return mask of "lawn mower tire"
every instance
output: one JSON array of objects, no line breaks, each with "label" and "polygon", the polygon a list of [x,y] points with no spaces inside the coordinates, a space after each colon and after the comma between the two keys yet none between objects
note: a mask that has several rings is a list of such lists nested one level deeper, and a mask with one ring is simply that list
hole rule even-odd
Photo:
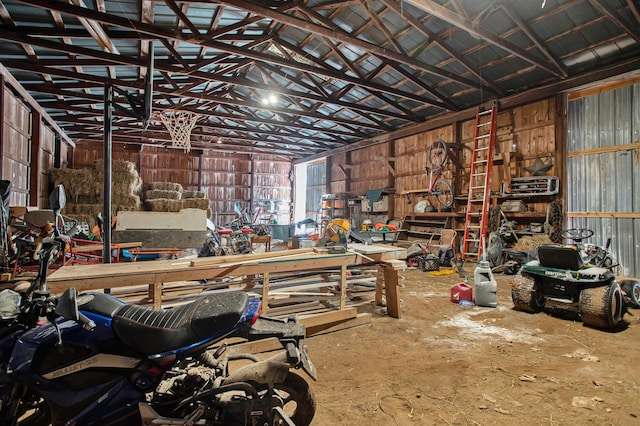
[{"label": "lawn mower tire", "polygon": [[580,315],[584,323],[595,327],[604,329],[617,327],[621,321],[624,314],[624,306],[623,302],[622,291],[619,284],[615,281],[608,285],[584,289],[580,292],[579,305]]},{"label": "lawn mower tire", "polygon": [[622,290],[625,295],[623,297],[627,306],[636,309],[640,308],[640,282],[635,280],[624,280],[620,282],[620,284]]},{"label": "lawn mower tire", "polygon": [[542,289],[536,284],[534,279],[523,275],[520,271],[515,276],[512,282],[512,300],[516,310],[532,313],[538,313],[543,310],[545,303],[545,298],[542,293]]}]

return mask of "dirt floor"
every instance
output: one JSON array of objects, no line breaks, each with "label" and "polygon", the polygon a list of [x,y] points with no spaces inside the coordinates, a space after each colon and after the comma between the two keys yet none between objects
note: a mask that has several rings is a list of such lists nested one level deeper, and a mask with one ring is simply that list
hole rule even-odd
[{"label": "dirt floor", "polygon": [[[625,315],[626,327],[613,333],[588,327],[578,320],[563,319],[546,314],[529,314],[513,310],[510,288],[511,276],[498,274],[498,308],[475,307],[466,310],[450,301],[450,286],[461,281],[459,274],[436,276],[417,270],[400,271],[401,319],[388,318],[381,307],[359,308],[372,314],[371,324],[307,338],[310,356],[318,370],[319,380],[313,384],[317,405],[317,411],[312,425],[347,425],[351,426],[410,425],[640,425],[640,310],[632,310]],[[467,265],[468,275],[472,278],[474,265]]]}]

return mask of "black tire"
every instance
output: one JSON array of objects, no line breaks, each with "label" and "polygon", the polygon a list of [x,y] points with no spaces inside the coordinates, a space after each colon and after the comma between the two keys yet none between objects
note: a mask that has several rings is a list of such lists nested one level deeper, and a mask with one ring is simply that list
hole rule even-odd
[{"label": "black tire", "polygon": [[624,299],[627,306],[634,308],[640,308],[640,282],[633,280],[625,280],[620,282],[621,289],[625,294]]},{"label": "black tire", "polygon": [[443,207],[448,208],[452,207],[454,199],[451,185],[445,180],[438,179],[435,183],[433,188],[433,192],[436,193],[436,197],[438,201]]},{"label": "black tire", "polygon": [[9,407],[3,408],[0,420],[0,426],[47,426],[51,425],[51,419],[49,409],[45,401],[41,398],[37,401],[32,401],[27,403],[21,400],[17,402],[17,416],[20,420],[7,418],[7,412],[10,408]]},{"label": "black tire", "polygon": [[[306,380],[294,372],[290,372],[283,383],[276,383],[274,386],[274,391],[283,401],[282,409],[291,419],[296,426],[306,426],[310,425],[315,414],[316,406],[315,398]],[[257,390],[261,395],[267,392],[266,385],[264,388],[260,387]]]},{"label": "black tire", "polygon": [[515,276],[512,282],[512,299],[515,309],[518,310],[531,313],[538,313],[543,310],[545,303],[545,298],[539,285],[537,285],[534,279],[524,275],[519,271]]},{"label": "black tire", "polygon": [[609,285],[592,288],[583,289],[580,294],[579,303],[580,314],[583,322],[589,325],[600,328],[614,328],[621,322],[624,313],[622,292],[619,284],[614,281]]},{"label": "black tire", "polygon": [[446,162],[448,155],[448,150],[444,141],[440,139],[433,141],[430,147],[428,154],[430,163],[433,169],[443,168]]}]

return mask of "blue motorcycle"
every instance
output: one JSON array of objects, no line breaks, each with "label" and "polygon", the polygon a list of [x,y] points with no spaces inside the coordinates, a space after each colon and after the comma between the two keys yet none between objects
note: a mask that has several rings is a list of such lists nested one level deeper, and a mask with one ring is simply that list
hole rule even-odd
[{"label": "blue motorcycle", "polygon": [[[71,287],[58,297],[51,296],[47,290],[46,280],[48,268],[64,249],[69,237],[56,230],[54,236],[43,243],[38,274],[33,282],[0,293],[0,425],[290,425],[310,425],[315,412],[315,400],[308,382],[296,369],[302,370],[315,380],[316,372],[303,343],[305,328],[294,319],[283,320],[259,316],[261,301],[240,292],[229,292],[205,295],[192,303],[171,309],[159,310],[125,303],[107,294],[96,292],[78,293]],[[264,361],[251,354],[231,354],[225,342],[231,336],[251,340],[277,337],[285,349]],[[60,209],[65,205],[64,188],[57,186],[50,198],[56,225]]]}]

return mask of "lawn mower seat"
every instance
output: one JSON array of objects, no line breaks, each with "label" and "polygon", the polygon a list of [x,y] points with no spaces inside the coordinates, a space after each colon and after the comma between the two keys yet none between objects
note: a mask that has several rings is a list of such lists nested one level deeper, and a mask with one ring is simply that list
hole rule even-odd
[{"label": "lawn mower seat", "polygon": [[583,266],[583,262],[578,251],[570,247],[559,246],[555,245],[542,245],[538,247],[538,257],[540,266],[558,269],[578,270]]}]

